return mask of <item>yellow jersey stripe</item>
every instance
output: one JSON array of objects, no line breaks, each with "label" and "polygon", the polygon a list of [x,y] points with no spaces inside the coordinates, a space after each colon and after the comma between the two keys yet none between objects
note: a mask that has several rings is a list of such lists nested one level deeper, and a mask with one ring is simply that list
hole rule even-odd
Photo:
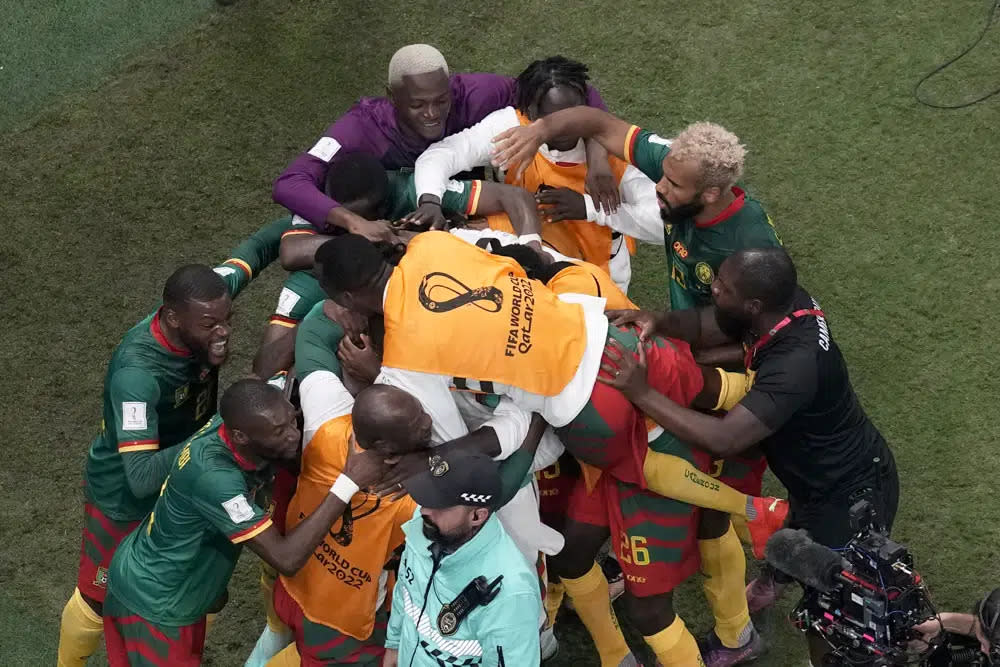
[{"label": "yellow jersey stripe", "polygon": [[270,517],[266,517],[253,527],[229,537],[232,543],[237,544],[248,540],[254,538],[272,525],[272,521]]},{"label": "yellow jersey stripe", "polygon": [[636,125],[632,125],[627,132],[624,144],[623,154],[627,163],[634,164],[634,144],[641,129]]}]

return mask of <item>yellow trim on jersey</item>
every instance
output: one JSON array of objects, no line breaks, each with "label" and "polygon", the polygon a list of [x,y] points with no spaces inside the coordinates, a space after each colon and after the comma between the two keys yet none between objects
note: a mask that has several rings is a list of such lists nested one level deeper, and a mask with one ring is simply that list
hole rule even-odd
[{"label": "yellow trim on jersey", "polygon": [[147,443],[119,446],[117,451],[120,453],[124,453],[140,451],[151,451],[160,449],[160,446],[158,442]]},{"label": "yellow trim on jersey", "polygon": [[466,208],[466,215],[471,215],[477,212],[480,197],[482,190],[482,183],[478,180],[472,180],[470,186],[470,192],[468,204]]},{"label": "yellow trim on jersey", "polygon": [[273,325],[277,325],[282,327],[294,329],[300,324],[296,321],[290,321],[279,319],[273,317],[269,319],[269,324]]},{"label": "yellow trim on jersey", "polygon": [[253,277],[252,267],[246,262],[238,258],[230,258],[225,261],[224,264],[234,264],[238,266],[244,270],[249,277]]},{"label": "yellow trim on jersey", "polygon": [[270,517],[266,517],[258,524],[254,527],[248,530],[230,538],[232,543],[237,544],[251,539],[257,536],[267,529],[272,526],[272,521]]},{"label": "yellow trim on jersey", "polygon": [[314,230],[300,229],[290,229],[282,234],[282,239],[289,236],[296,235],[315,235],[318,233]]},{"label": "yellow trim on jersey", "polygon": [[628,131],[625,139],[623,153],[626,162],[634,165],[634,144],[636,135],[641,131],[638,125],[632,125]]}]

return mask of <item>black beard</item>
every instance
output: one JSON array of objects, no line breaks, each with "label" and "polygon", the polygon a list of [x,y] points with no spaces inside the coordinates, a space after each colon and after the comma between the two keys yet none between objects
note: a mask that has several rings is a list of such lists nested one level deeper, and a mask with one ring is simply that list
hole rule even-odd
[{"label": "black beard", "polygon": [[703,211],[704,204],[696,200],[672,208],[665,200],[661,198],[667,208],[660,208],[660,214],[662,221],[666,224],[678,224],[690,220]]},{"label": "black beard", "polygon": [[746,318],[739,314],[735,314],[724,311],[717,306],[713,308],[715,320],[721,331],[730,338],[737,341],[743,341],[746,337],[751,328],[752,323],[750,319]]},{"label": "black beard", "polygon": [[432,542],[438,544],[447,552],[453,552],[469,539],[469,533],[465,532],[453,535],[444,535],[435,524],[426,518],[423,518],[423,535]]}]

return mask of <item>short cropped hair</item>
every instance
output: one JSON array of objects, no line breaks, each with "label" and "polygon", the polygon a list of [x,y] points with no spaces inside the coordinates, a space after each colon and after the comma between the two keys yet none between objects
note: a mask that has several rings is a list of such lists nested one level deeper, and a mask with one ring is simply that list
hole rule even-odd
[{"label": "short cropped hair", "polygon": [[759,299],[766,311],[775,312],[788,308],[794,299],[797,287],[797,271],[788,253],[781,247],[742,249],[731,256],[738,269],[735,287],[744,299]]},{"label": "short cropped hair", "polygon": [[329,294],[338,294],[363,287],[372,282],[386,263],[382,253],[368,238],[355,234],[343,234],[332,238],[321,245],[316,251],[315,261],[319,269],[319,279],[325,291]]},{"label": "short cropped hair", "polygon": [[588,67],[582,63],[560,56],[554,56],[541,60],[533,61],[516,79],[515,107],[519,110],[526,113],[532,106],[536,105],[551,88],[558,86],[572,88],[586,101],[587,95]]},{"label": "short cropped hair", "polygon": [[224,393],[220,401],[219,412],[224,422],[231,427],[242,430],[246,427],[247,421],[259,415],[265,414],[278,406],[283,398],[283,394],[281,390],[258,378],[246,378],[238,381],[229,386]]},{"label": "short cropped hair", "polygon": [[209,302],[221,298],[229,292],[224,280],[210,267],[199,264],[189,264],[176,269],[167,280],[163,289],[162,300],[165,305],[172,308],[176,308],[185,304],[197,302]]},{"label": "short cropped hair", "polygon": [[404,76],[410,76],[432,72],[440,69],[444,71],[445,75],[449,75],[449,68],[443,55],[433,46],[426,44],[411,44],[398,49],[390,60],[388,71],[388,82],[391,87],[400,84]]},{"label": "short cropped hair", "polygon": [[387,196],[389,184],[386,170],[376,156],[361,151],[340,154],[335,157],[328,168],[325,185],[327,195],[342,204],[352,202],[368,197],[375,201],[380,202]]},{"label": "short cropped hair", "polygon": [[717,124],[706,122],[697,122],[688,126],[674,139],[670,148],[670,153],[676,160],[685,161],[693,160],[699,164],[701,174],[699,184],[700,188],[717,187],[724,190],[732,187],[742,177],[746,150],[736,135]]}]

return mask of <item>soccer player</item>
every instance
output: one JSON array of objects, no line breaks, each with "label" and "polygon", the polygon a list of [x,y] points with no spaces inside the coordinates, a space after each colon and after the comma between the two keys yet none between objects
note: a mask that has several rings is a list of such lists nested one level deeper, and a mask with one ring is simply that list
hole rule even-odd
[{"label": "soccer player", "polygon": [[278,387],[255,378],[237,381],[222,396],[219,413],[179,450],[148,519],[123,540],[110,565],[108,593],[103,610],[108,660],[113,667],[146,664],[150,653],[161,655],[169,665],[199,665],[204,642],[206,614],[225,598],[226,588],[244,544],[281,573],[289,576],[301,568],[361,485],[375,484],[389,468],[378,451],[351,451],[343,470],[316,509],[283,537],[265,510],[254,503],[255,492],[270,481],[275,463],[296,460],[301,438],[294,409]]},{"label": "soccer player", "polygon": [[[269,377],[279,370],[289,368],[293,361],[295,329],[314,304],[324,299],[325,295],[311,272],[315,250],[330,237],[319,232],[301,216],[294,216],[282,239],[280,258],[283,267],[291,272],[283,285],[275,312],[271,317],[254,364],[254,372],[260,377]],[[326,192],[345,209],[367,220],[398,220],[416,208],[416,197],[412,172],[396,171],[387,172],[375,156],[368,152],[343,153],[328,167],[326,179]],[[501,212],[508,216],[515,228],[530,238],[541,229],[532,197],[520,189],[487,181],[449,181],[440,207],[448,214],[483,215]]]},{"label": "soccer player", "polygon": [[[520,173],[508,172],[505,181],[535,193],[545,219],[542,231],[542,239],[561,254],[585,260],[609,272],[622,291],[627,291],[631,275],[630,249],[619,229],[659,227],[659,214],[654,183],[639,170],[615,157],[608,161],[621,197],[621,206],[614,213],[602,211],[585,192],[588,169],[584,139],[570,131],[556,136],[551,136],[530,159],[527,169]],[[493,137],[506,130],[525,125],[563,109],[585,104],[588,78],[586,65],[558,56],[532,62],[517,78],[517,95],[512,105],[491,113],[473,127],[446,138],[430,147],[417,159],[415,173],[416,188],[421,200],[436,199],[444,196],[448,177],[490,162]],[[490,227],[509,231],[509,226],[501,218],[490,217]],[[419,214],[409,217],[419,221]]]},{"label": "soccer player", "polygon": [[[647,388],[641,359],[609,349],[616,370],[609,381],[624,392],[647,415],[679,437],[723,459],[759,444],[772,470],[789,491],[790,527],[807,529],[815,541],[832,548],[842,547],[853,535],[848,509],[860,498],[869,498],[886,530],[892,526],[899,499],[898,473],[891,450],[860,404],[850,382],[845,361],[831,334],[829,325],[817,302],[798,285],[795,266],[782,248],[742,250],[725,260],[712,286],[714,305],[711,309],[675,311],[659,316],[641,311],[617,314],[616,321],[640,323],[645,333],[663,332],[701,345],[738,340],[746,344],[745,366],[755,379],[747,395],[722,420],[699,414]],[[772,580],[756,582],[747,588],[752,606],[764,607],[778,595]],[[828,644],[815,636],[810,641],[813,664],[820,664]]]},{"label": "soccer player", "polygon": [[[609,326],[603,312],[604,300],[580,295],[557,295],[530,279],[516,262],[484,252],[441,232],[427,232],[414,238],[396,269],[385,263],[373,245],[355,234],[335,238],[324,245],[321,283],[327,293],[345,307],[369,315],[383,314],[386,331],[381,382],[402,386],[420,399],[447,441],[451,433],[464,433],[450,387],[503,395],[523,409],[538,412],[554,427],[566,427],[560,434],[568,449],[581,461],[604,469],[606,510],[617,513],[611,524],[616,530],[616,551],[632,583],[645,585],[633,605],[633,617],[664,664],[691,664],[698,649],[681,621],[674,616],[668,595],[680,571],[698,566],[684,546],[694,549],[693,529],[683,543],[669,546],[654,540],[637,562],[632,547],[644,523],[626,524],[618,481],[638,490],[656,474],[644,472],[644,464],[655,460],[647,454],[647,433],[643,417],[619,392],[603,390],[596,378],[606,340],[613,336],[635,346],[637,337]],[[689,405],[704,389],[705,377],[690,356],[664,340],[649,349],[656,366],[651,374],[660,390]],[[719,485],[693,467],[683,476],[718,501],[724,493],[732,502],[717,509],[752,515],[763,538],[776,526],[765,499],[752,499]],[[503,448],[503,434],[485,432],[495,448]],[[651,522],[659,511],[654,508],[643,517]],[[669,520],[663,524],[667,534],[675,525]],[[706,479],[704,488],[692,479]]]},{"label": "soccer player", "polygon": [[[769,216],[764,211],[761,204],[736,185],[743,173],[745,149],[734,134],[715,124],[702,122],[689,125],[672,141],[628,123],[600,110],[575,107],[540,117],[529,125],[521,125],[500,133],[495,138],[494,162],[505,168],[516,166],[517,175],[529,168],[539,147],[554,138],[572,134],[596,140],[612,154],[635,166],[656,183],[656,191],[662,210],[662,227],[638,224],[630,233],[641,240],[665,242],[671,276],[670,289],[671,308],[677,310],[705,305],[711,301],[710,287],[724,259],[740,248],[780,246]],[[634,222],[647,223],[649,218],[633,217]]]},{"label": "soccer player", "polygon": [[[398,50],[389,61],[387,98],[363,98],[331,126],[310,150],[300,155],[274,183],[273,200],[307,220],[323,232],[338,228],[361,234],[373,240],[391,241],[393,234],[387,225],[364,218],[347,210],[322,191],[328,166],[340,152],[366,152],[376,156],[387,170],[411,168],[419,155],[432,143],[477,123],[490,113],[511,104],[517,87],[513,78],[490,74],[449,74],[448,65],[439,50],[425,44],[411,44]],[[607,206],[612,206],[612,179],[607,164],[607,152],[595,143],[589,146],[592,171],[589,181],[590,190]],[[425,218],[442,228],[445,222],[439,206],[431,202],[421,202]],[[604,108],[603,102],[595,90],[588,89],[588,104]]]},{"label": "soccer player", "polygon": [[214,269],[200,265],[181,266],[168,278],[164,287],[162,305],[126,333],[110,360],[104,384],[102,429],[91,444],[86,461],[84,524],[77,587],[63,610],[57,663],[62,667],[81,666],[96,649],[102,632],[101,611],[107,584],[107,568],[118,543],[148,514],[176,453],[174,446],[187,439],[216,412],[218,368],[228,356],[232,299],[277,256],[280,236],[287,227],[285,220],[267,225],[234,250],[231,257]]}]

